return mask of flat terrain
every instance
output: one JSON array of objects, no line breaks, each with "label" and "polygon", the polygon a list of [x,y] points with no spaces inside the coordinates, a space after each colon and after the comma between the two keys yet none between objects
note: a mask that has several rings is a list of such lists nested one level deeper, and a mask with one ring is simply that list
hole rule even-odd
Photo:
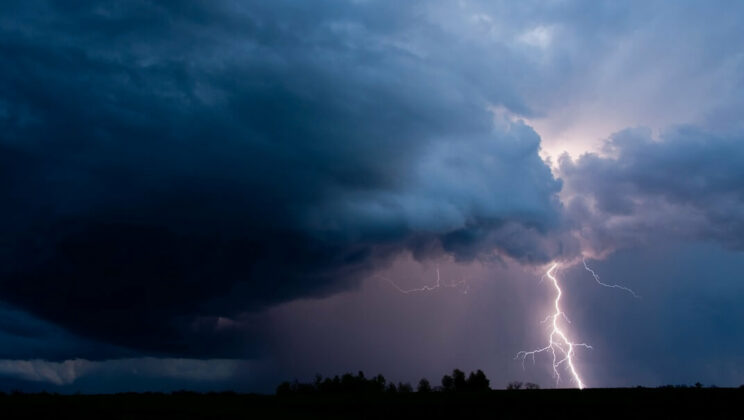
[{"label": "flat terrain", "polygon": [[0,418],[98,418],[102,419],[147,418],[383,418],[445,418],[458,419],[481,418],[546,418],[653,418],[744,418],[744,389],[720,388],[631,388],[623,389],[490,391],[482,393],[425,393],[362,395],[320,394],[279,397],[275,396],[240,394],[199,394],[186,392],[170,394],[62,395],[42,394],[16,394],[0,395]]}]

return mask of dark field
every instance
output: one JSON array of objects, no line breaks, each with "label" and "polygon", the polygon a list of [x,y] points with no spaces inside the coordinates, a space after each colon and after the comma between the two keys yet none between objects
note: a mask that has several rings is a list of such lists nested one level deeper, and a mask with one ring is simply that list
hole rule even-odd
[{"label": "dark field", "polygon": [[224,393],[220,394],[175,393],[171,394],[63,395],[41,394],[17,394],[0,396],[0,418],[98,418],[102,419],[143,418],[447,418],[458,419],[481,418],[604,418],[608,417],[647,418],[744,418],[744,389],[718,388],[632,388],[622,389],[493,391],[461,394],[440,392],[366,396],[354,395],[306,395],[274,396]]}]

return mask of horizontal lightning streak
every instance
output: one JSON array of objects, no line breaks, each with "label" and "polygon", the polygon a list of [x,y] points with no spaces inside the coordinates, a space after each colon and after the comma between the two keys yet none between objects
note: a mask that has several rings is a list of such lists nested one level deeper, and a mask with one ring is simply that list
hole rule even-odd
[{"label": "horizontal lightning streak", "polygon": [[615,284],[607,284],[600,281],[599,275],[594,272],[587,264],[585,258],[582,258],[583,266],[584,264],[585,269],[591,273],[595,280],[598,284],[605,287],[619,289],[627,292],[637,299],[640,299],[640,296],[636,294],[633,290],[623,286]]},{"label": "horizontal lightning streak", "polygon": [[462,286],[464,287],[462,293],[467,294],[468,290],[466,280],[464,279],[454,283],[448,284],[442,283],[440,276],[439,269],[437,266],[436,273],[436,283],[433,285],[425,285],[421,287],[417,288],[408,289],[404,289],[397,284],[391,279],[387,277],[378,275],[377,277],[385,280],[390,283],[393,287],[403,294],[407,294],[425,292],[430,292],[440,288],[458,288]]}]

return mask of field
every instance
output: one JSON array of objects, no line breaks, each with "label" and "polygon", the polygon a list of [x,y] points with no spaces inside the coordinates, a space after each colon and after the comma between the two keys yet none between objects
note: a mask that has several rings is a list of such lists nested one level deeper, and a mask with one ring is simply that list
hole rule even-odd
[{"label": "field", "polygon": [[480,418],[616,418],[744,418],[744,389],[722,388],[631,388],[623,389],[489,391],[476,393],[451,393],[443,392],[371,395],[301,395],[279,396],[225,393],[201,394],[191,392],[97,395],[15,394],[0,395],[0,418],[97,418],[104,419],[147,418],[272,418],[448,418],[457,419]]}]

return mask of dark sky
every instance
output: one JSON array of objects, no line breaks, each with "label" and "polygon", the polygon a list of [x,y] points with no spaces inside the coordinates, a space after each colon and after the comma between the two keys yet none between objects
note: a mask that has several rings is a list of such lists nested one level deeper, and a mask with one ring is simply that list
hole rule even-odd
[{"label": "dark sky", "polygon": [[[641,2],[565,1],[545,2],[247,1],[10,1],[0,11],[0,332],[0,387],[92,392],[176,389],[270,391],[280,380],[360,370],[414,383],[423,375],[435,380],[453,368],[485,370],[496,388],[513,379],[555,386],[547,354],[521,365],[516,352],[544,346],[554,291],[542,276],[552,261],[558,262],[566,332],[593,350],[578,349],[574,360],[588,386],[621,386],[700,382],[733,385],[744,383],[741,253],[744,248],[744,53],[743,8],[738,2]],[[641,298],[598,285],[582,264],[583,257],[607,284],[630,286]],[[556,386],[575,386],[566,376]]]}]

